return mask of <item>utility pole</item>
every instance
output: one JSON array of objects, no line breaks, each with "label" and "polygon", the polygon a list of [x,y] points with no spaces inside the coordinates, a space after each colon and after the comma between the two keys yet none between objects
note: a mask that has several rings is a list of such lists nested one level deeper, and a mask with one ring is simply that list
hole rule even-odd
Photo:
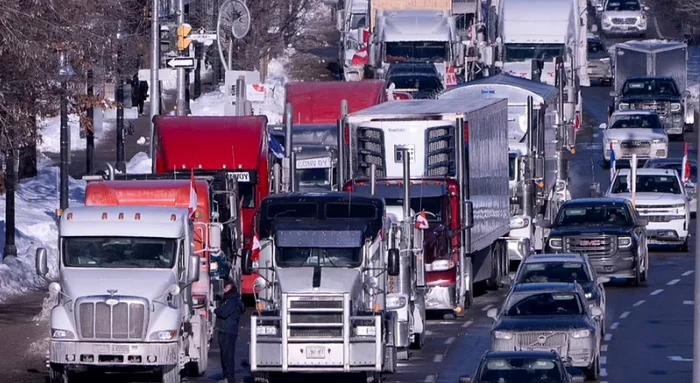
[{"label": "utility pole", "polygon": [[[90,128],[86,132],[86,175],[92,175],[94,170],[93,168],[94,148],[94,106],[89,104],[87,111],[87,117]],[[94,95],[94,72],[91,68],[87,73],[87,95],[89,100],[92,100],[92,96]]]},{"label": "utility pole", "polygon": [[152,164],[152,171],[155,172],[154,148],[153,144],[154,140],[154,132],[155,128],[153,123],[155,116],[160,115],[160,84],[159,80],[160,58],[160,37],[159,14],[159,0],[152,0],[152,10],[151,31],[152,35],[151,44],[151,72],[150,97],[150,131],[149,152]]},{"label": "utility pole", "polygon": [[[178,36],[178,41],[177,46],[180,57],[187,57],[187,50],[192,40],[184,38],[191,32],[191,26],[185,23],[184,4],[184,0],[178,0],[177,14],[178,18],[178,26],[177,30]],[[182,67],[177,67],[177,116],[186,116],[187,110],[187,88],[189,84],[186,83],[186,69]]]},{"label": "utility pole", "polygon": [[60,103],[60,194],[60,209],[61,215],[64,210],[68,208],[69,202],[68,196],[69,192],[68,181],[69,174],[70,148],[70,132],[68,126],[68,102],[67,98],[68,90],[68,80],[74,74],[73,70],[67,62],[65,52],[60,51],[60,64],[59,77],[61,82]]},{"label": "utility pole", "polygon": [[10,148],[6,151],[5,185],[6,191],[6,205],[5,220],[6,224],[5,233],[4,257],[12,256],[17,257],[17,249],[15,243],[16,229],[15,224],[16,220],[15,213],[15,195],[19,162],[19,150],[15,148],[15,142],[6,142]]},{"label": "utility pole", "polygon": [[122,172],[126,171],[124,147],[124,109],[123,111],[124,96],[122,66],[122,62],[121,58],[122,54],[122,35],[121,20],[119,23],[119,30],[117,34],[117,54],[116,65],[117,69],[116,90],[116,101],[117,105],[116,116],[116,143],[117,147],[116,160],[117,169]]}]

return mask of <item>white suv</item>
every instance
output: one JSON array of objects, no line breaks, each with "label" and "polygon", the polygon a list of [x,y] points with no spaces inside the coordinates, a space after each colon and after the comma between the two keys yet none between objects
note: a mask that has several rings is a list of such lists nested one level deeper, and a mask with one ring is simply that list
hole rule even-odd
[{"label": "white suv", "polygon": [[635,35],[645,37],[648,27],[646,12],[650,8],[641,4],[639,0],[606,0],[603,6],[598,6],[597,11],[600,12],[600,19],[602,34],[607,36],[618,35]]},{"label": "white suv", "polygon": [[[688,242],[690,215],[689,200],[676,171],[671,169],[645,168],[638,168],[635,197],[633,202],[639,214],[648,221],[647,230],[648,244],[677,245],[681,251],[688,252]],[[606,197],[612,197],[632,199],[631,186],[628,182],[628,177],[631,169],[621,169],[616,172],[612,184],[607,193]]]},{"label": "white suv", "polygon": [[610,154],[611,144],[615,152],[615,159],[620,160],[630,160],[635,153],[640,161],[655,158],[668,158],[668,145],[669,139],[657,114],[651,111],[618,111],[613,113],[608,124],[602,124],[598,127],[603,131],[603,154],[607,168],[611,158]]}]

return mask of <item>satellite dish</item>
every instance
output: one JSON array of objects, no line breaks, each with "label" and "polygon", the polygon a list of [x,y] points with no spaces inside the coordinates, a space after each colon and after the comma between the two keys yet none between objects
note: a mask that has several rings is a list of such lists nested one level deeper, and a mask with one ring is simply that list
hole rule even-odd
[{"label": "satellite dish", "polygon": [[251,15],[249,10],[244,1],[238,0],[226,0],[221,6],[219,10],[217,24],[217,42],[221,59],[227,71],[231,69],[227,67],[228,50],[234,39],[243,39],[248,33],[251,26]]}]

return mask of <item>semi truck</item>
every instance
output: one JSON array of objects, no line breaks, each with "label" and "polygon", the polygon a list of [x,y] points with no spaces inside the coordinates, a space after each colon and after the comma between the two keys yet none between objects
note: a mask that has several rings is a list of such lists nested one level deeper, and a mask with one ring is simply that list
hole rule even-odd
[{"label": "semi truck", "polygon": [[257,309],[251,318],[250,366],[256,381],[268,382],[270,372],[291,373],[365,373],[369,382],[380,382],[382,372],[394,372],[396,368],[395,326],[396,314],[387,309],[388,278],[400,275],[400,249],[390,248],[390,241],[385,235],[391,223],[391,217],[386,215],[385,204],[381,198],[360,196],[339,192],[321,193],[287,193],[268,196],[260,205],[257,230],[260,240],[259,259],[254,261],[250,251],[245,252],[243,273],[250,274],[256,269]]},{"label": "semi truck", "polygon": [[[156,116],[154,122],[155,126],[154,161],[156,174],[168,174],[175,177],[175,173],[184,171],[186,175],[192,170],[195,175],[210,176],[222,171],[224,176],[215,186],[215,194],[231,192],[226,185],[231,185],[226,179],[237,182],[242,234],[241,249],[250,249],[254,242],[254,213],[261,202],[270,192],[269,182],[271,171],[268,165],[274,156],[268,149],[267,118],[263,116],[212,117],[188,116]],[[243,276],[241,293],[250,296],[253,292],[254,276]]]},{"label": "semi truck", "polygon": [[[187,209],[167,207],[135,206],[87,206],[66,209],[60,217],[59,228],[58,281],[50,283],[49,290],[58,295],[58,303],[51,309],[49,354],[50,382],[57,383],[69,382],[75,372],[98,369],[107,372],[155,370],[162,374],[162,383],[180,383],[182,369],[188,368],[195,376],[205,373],[209,340],[205,316],[193,309],[194,285],[199,280],[201,259],[194,251],[195,229]],[[46,248],[38,248],[36,255],[37,275],[46,276],[48,272],[48,254]]]},{"label": "semi truck", "polygon": [[691,131],[694,123],[694,109],[690,92],[687,89],[687,65],[688,49],[687,44],[674,41],[645,40],[643,41],[631,41],[615,45],[614,64],[614,89],[610,94],[614,99],[614,104],[609,110],[609,115],[614,110],[653,110],[658,114],[668,135],[683,140],[686,131]]},{"label": "semi truck", "polygon": [[366,64],[365,59],[357,60],[358,57],[366,58],[370,32],[369,25],[369,0],[346,0],[344,3],[344,9],[339,10],[336,17],[337,27],[341,35],[339,50],[339,61],[343,67],[343,77],[345,81],[359,81],[364,79]]},{"label": "semi truck", "polygon": [[377,178],[401,179],[403,155],[409,155],[411,163],[411,180],[416,187],[411,189],[412,205],[426,211],[434,220],[424,239],[428,292],[426,296],[426,309],[431,310],[445,310],[460,316],[473,302],[473,283],[484,281],[496,289],[508,269],[506,243],[502,238],[508,235],[510,224],[508,161],[508,108],[506,99],[473,99],[469,100],[419,100],[391,101],[348,115],[343,122],[345,142],[341,151],[341,177],[345,182],[369,176],[371,167],[375,168]]},{"label": "semi truck", "polygon": [[[514,261],[521,261],[534,251],[543,251],[541,228],[534,226],[534,219],[540,214],[553,220],[557,205],[549,202],[562,198],[561,192],[568,190],[568,180],[557,180],[557,148],[556,143],[557,105],[558,93],[556,88],[550,85],[501,73],[459,85],[441,94],[438,99],[451,100],[489,99],[508,98],[509,181],[511,209],[510,233],[507,240],[509,260]],[[562,199],[566,200],[571,198],[564,193]],[[528,97],[532,97],[532,105],[528,105]],[[528,124],[528,116],[532,120]],[[533,109],[528,112],[528,107]]]}]

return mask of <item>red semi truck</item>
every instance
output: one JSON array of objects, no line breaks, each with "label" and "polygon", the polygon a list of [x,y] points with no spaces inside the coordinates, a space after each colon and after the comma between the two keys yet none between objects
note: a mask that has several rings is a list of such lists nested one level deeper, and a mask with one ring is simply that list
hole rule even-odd
[{"label": "red semi truck", "polygon": [[[189,172],[193,170],[195,175],[204,175],[221,172],[225,172],[229,178],[237,181],[240,204],[243,239],[241,248],[250,252],[254,241],[254,218],[256,210],[260,203],[270,192],[269,178],[270,174],[271,154],[268,149],[267,120],[266,116],[211,117],[188,116],[184,117],[168,116],[157,116],[155,120],[155,172],[159,174],[167,174],[175,172]],[[245,295],[254,294],[253,283],[258,273],[248,276],[243,276],[241,292]]]}]

